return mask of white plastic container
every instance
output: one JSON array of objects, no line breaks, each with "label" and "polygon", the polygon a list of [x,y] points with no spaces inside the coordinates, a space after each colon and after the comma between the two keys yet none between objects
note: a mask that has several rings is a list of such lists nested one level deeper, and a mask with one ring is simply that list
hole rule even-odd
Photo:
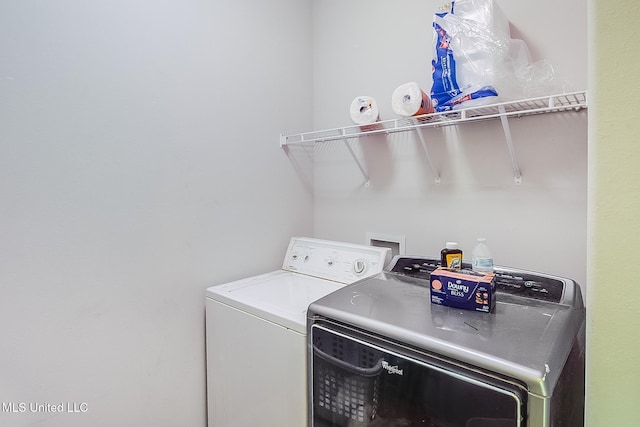
[{"label": "white plastic container", "polygon": [[493,272],[493,257],[489,247],[486,243],[486,238],[478,238],[475,246],[472,252],[472,267],[473,271],[482,272]]}]

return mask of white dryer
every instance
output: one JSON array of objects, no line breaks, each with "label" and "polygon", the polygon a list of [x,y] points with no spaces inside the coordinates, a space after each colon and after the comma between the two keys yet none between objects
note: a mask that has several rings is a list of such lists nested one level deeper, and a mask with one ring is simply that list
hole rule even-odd
[{"label": "white dryer", "polygon": [[206,290],[206,333],[208,425],[218,427],[236,427],[259,426],[264,427],[307,426],[306,331],[306,313],[310,303],[346,285],[380,273],[390,255],[388,248],[383,248],[308,238],[294,237],[290,241],[281,270],[211,287]]}]

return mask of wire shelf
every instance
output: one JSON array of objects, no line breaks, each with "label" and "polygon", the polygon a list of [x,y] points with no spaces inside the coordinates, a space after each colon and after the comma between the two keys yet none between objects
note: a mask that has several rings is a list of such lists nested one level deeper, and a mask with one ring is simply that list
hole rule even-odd
[{"label": "wire shelf", "polygon": [[288,135],[280,135],[280,146],[293,144],[316,143],[362,137],[377,134],[388,134],[422,128],[448,126],[468,122],[509,117],[521,117],[531,115],[572,110],[578,111],[587,108],[587,91],[569,93],[498,103],[489,105],[411,117],[386,120],[367,125],[356,125],[324,130]]}]

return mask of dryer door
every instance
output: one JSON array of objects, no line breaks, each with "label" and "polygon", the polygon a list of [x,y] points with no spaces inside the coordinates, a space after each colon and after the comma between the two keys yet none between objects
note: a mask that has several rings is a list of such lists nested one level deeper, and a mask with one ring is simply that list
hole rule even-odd
[{"label": "dryer door", "polygon": [[310,339],[310,418],[312,427],[420,426],[437,427],[525,427],[524,415],[526,411],[526,392],[517,384],[466,369],[438,358],[418,353],[358,331],[326,323],[312,325]]}]

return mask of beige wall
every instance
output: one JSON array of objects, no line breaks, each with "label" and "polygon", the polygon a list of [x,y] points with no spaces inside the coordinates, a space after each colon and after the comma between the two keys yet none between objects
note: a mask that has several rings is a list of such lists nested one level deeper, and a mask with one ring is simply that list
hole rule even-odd
[{"label": "beige wall", "polygon": [[621,0],[617,1],[591,0],[589,8],[590,19],[589,128],[589,238],[587,360],[587,418],[589,427],[636,427],[640,424],[640,282],[636,268],[640,243],[640,119],[638,113],[640,106],[640,84],[638,80],[640,68],[640,32],[636,31],[640,18],[640,4],[635,0]]}]

